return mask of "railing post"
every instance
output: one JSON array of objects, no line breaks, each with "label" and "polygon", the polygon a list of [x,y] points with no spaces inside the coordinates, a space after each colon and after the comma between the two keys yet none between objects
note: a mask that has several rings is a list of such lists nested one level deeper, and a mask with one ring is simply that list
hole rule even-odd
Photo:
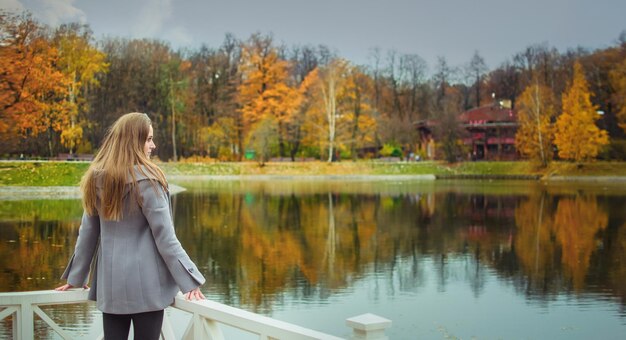
[{"label": "railing post", "polygon": [[388,338],[385,334],[385,329],[391,326],[392,321],[370,313],[360,315],[350,318],[346,320],[346,324],[353,329],[353,333],[350,339],[355,340],[387,340]]},{"label": "railing post", "polygon": [[30,299],[24,303],[20,303],[20,310],[15,316],[17,319],[17,325],[13,326],[17,326],[18,332],[16,339],[34,339],[34,317]]}]

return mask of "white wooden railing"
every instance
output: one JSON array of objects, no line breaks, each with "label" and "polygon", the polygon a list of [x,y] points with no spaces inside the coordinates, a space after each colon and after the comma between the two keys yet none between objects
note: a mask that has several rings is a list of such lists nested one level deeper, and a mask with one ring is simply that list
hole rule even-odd
[{"label": "white wooden railing", "polygon": [[[220,340],[225,338],[220,325],[227,325],[257,336],[260,340],[279,339],[342,339],[335,336],[274,319],[208,300],[198,301],[186,301],[180,293],[171,308],[180,310],[193,314],[181,339],[185,340],[194,339],[207,339]],[[63,339],[73,339],[72,335],[54,322],[40,307],[54,305],[80,303],[87,303],[87,290],[77,289],[63,292],[59,292],[51,290],[42,291],[7,293],[0,293],[0,321],[12,315],[12,331],[13,339],[34,339],[34,319],[36,315]],[[391,326],[391,321],[372,314],[364,314],[346,320],[346,324],[354,330],[350,339],[386,339],[385,329]],[[170,320],[165,313],[161,337],[165,340],[172,340],[176,339]]]}]

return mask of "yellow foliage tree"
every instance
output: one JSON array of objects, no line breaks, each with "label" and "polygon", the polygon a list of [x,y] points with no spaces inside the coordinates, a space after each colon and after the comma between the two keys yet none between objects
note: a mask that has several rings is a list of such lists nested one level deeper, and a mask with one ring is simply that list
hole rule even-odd
[{"label": "yellow foliage tree", "polygon": [[317,68],[308,74],[302,84],[307,84],[306,90],[303,94],[303,105],[306,119],[303,125],[303,144],[319,149],[321,155],[331,162],[336,151],[346,151],[354,156],[356,149],[370,145],[374,143],[377,123],[370,105],[368,95],[373,85],[371,79],[357,67],[342,59],[334,59],[325,66]]},{"label": "yellow foliage tree", "polygon": [[235,159],[235,155],[237,148],[237,127],[235,119],[231,117],[219,117],[211,126],[200,129],[200,139],[210,157],[214,157],[225,161]]},{"label": "yellow foliage tree", "polygon": [[552,158],[553,154],[551,149],[554,137],[554,133],[551,120],[555,113],[555,100],[552,91],[547,86],[541,85],[536,81],[527,87],[518,99],[518,121],[520,125],[517,131],[515,143],[517,149],[523,156],[535,161],[539,161],[544,167]]},{"label": "yellow foliage tree", "polygon": [[306,112],[306,121],[303,127],[306,133],[302,143],[318,146],[321,153],[327,157],[328,162],[332,162],[335,151],[345,149],[349,140],[350,122],[354,120],[354,113],[347,100],[351,93],[349,83],[349,76],[350,66],[347,60],[335,59],[315,71],[315,84],[312,88],[312,103]]},{"label": "yellow foliage tree", "polygon": [[80,112],[86,110],[85,94],[87,86],[92,85],[96,86],[99,84],[96,75],[107,71],[108,65],[105,61],[105,54],[101,52],[90,44],[91,40],[91,32],[88,27],[75,24],[61,26],[56,32],[55,43],[59,53],[58,67],[68,80],[67,89],[67,100],[69,105],[68,116],[66,120],[69,123],[62,127],[61,141],[72,153],[83,138],[83,130],[78,119]]},{"label": "yellow foliage tree", "polygon": [[558,118],[556,123],[555,142],[558,149],[558,154],[561,158],[578,162],[591,160],[596,157],[603,146],[608,144],[609,140],[607,132],[598,128],[595,123],[598,118],[597,107],[592,104],[590,99],[591,94],[588,88],[588,84],[584,76],[582,66],[577,61],[574,65],[574,73],[571,85],[562,98],[562,113]]}]

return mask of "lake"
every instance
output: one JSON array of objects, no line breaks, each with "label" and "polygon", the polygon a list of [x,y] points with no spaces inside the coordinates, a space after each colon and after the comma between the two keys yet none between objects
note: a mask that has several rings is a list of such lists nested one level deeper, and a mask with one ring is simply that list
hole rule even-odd
[{"label": "lake", "polygon": [[[390,339],[431,339],[464,338],[489,339],[622,339],[626,331],[626,185],[610,183],[565,183],[549,185],[532,181],[447,181],[338,179],[324,180],[307,179],[172,181],[188,189],[173,198],[176,232],[184,247],[208,280],[202,290],[209,299],[345,338],[350,332],[344,319],[371,312],[394,321],[387,333]],[[50,289],[62,283],[59,279],[73,251],[82,212],[79,200],[39,200],[0,201],[0,292]],[[91,304],[49,308],[49,314],[77,335],[90,336],[100,317]],[[37,322],[37,337],[54,338],[53,332]],[[8,333],[9,321],[0,322],[0,337]]]}]

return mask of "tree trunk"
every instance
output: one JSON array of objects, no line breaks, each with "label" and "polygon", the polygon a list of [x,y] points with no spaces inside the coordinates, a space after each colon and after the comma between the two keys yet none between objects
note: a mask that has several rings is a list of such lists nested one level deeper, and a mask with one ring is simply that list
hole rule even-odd
[{"label": "tree trunk", "polygon": [[172,119],[172,130],[171,134],[173,153],[173,161],[177,163],[177,156],[176,135],[176,120],[175,103],[173,90],[173,86],[171,76],[170,79],[170,100]]}]

